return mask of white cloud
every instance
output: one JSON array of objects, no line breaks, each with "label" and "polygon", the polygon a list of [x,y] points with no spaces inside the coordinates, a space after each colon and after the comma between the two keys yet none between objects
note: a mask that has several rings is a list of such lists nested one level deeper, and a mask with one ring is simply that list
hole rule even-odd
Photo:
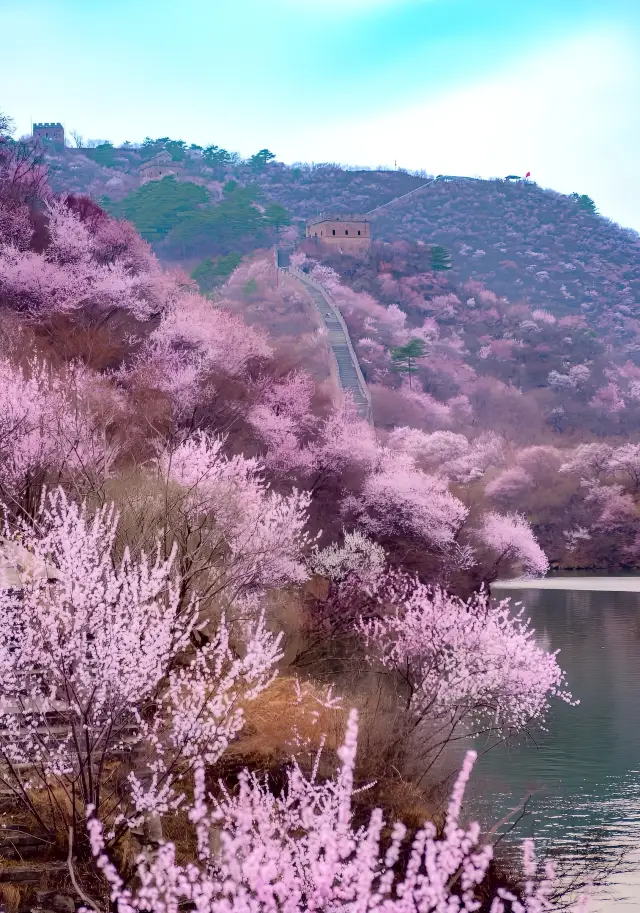
[{"label": "white cloud", "polygon": [[537,183],[565,192],[577,191],[591,195],[605,216],[640,230],[640,186],[636,151],[640,146],[640,114],[636,100],[640,97],[640,65],[633,39],[613,28],[602,28],[544,47],[498,73],[429,100],[359,120],[356,115],[347,122],[319,125],[298,136],[281,137],[279,153],[289,160],[341,161],[365,165],[392,164],[439,173],[493,176],[530,171]]}]

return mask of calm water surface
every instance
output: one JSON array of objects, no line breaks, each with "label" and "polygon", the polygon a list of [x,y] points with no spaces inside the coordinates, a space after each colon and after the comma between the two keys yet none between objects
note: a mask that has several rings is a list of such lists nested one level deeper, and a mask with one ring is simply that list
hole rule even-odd
[{"label": "calm water surface", "polygon": [[567,855],[583,853],[586,841],[612,859],[619,850],[629,848],[638,871],[620,876],[608,897],[593,903],[594,913],[640,911],[640,592],[590,592],[578,590],[528,590],[497,593],[522,603],[536,630],[539,642],[550,650],[560,649],[559,662],[565,671],[570,690],[581,702],[579,706],[555,705],[548,721],[548,732],[536,733],[536,742],[496,748],[478,760],[474,778],[473,810],[485,825],[493,823],[514,806],[529,792],[536,791],[528,804],[530,812],[517,826],[515,837],[534,836],[541,857],[547,845],[560,846]]}]

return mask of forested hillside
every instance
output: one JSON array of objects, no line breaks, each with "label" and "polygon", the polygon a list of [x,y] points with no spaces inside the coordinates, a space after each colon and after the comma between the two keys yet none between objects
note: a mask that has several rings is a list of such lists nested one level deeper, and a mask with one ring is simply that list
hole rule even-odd
[{"label": "forested hillside", "polygon": [[[286,166],[272,159],[266,150],[246,161],[216,147],[188,147],[165,138],[116,149],[107,144],[91,149],[50,149],[45,155],[55,189],[84,193],[105,201],[109,209],[132,220],[144,237],[161,247],[161,254],[184,259],[228,253],[232,245],[259,246],[292,221],[299,237],[303,220],[327,209],[349,212],[367,212],[423,185],[429,176],[396,171],[356,171],[329,164]],[[634,329],[629,323],[640,300],[639,238],[635,232],[623,229],[591,211],[593,207],[587,196],[564,196],[530,182],[478,181],[437,182],[373,215],[373,236],[380,241],[402,240],[443,245],[451,250],[454,277],[485,281],[494,293],[514,301],[524,298],[561,316],[581,312],[596,320],[603,309],[615,320],[622,339]],[[168,180],[141,184],[140,165],[164,148],[175,156],[176,177]]]},{"label": "forested hillside", "polygon": [[[247,160],[214,146],[202,149],[163,138],[132,148],[59,149],[51,156],[55,181],[94,193],[113,215],[129,219],[167,263],[187,267],[203,292],[222,294],[238,314],[273,337],[294,366],[307,367],[318,381],[332,383],[317,361],[318,324],[299,287],[282,296],[272,295],[269,258],[254,252],[275,244],[300,248],[297,262],[327,286],[347,321],[363,372],[371,388],[376,424],[399,448],[422,453],[423,465],[466,486],[465,502],[519,511],[527,517],[554,565],[636,567],[640,553],[637,472],[640,461],[640,237],[604,219],[586,194],[565,196],[523,180],[450,180],[427,183],[429,176],[398,171],[353,171],[333,165],[283,165],[266,149]],[[371,211],[373,246],[365,259],[342,256],[302,242],[304,219],[322,210]],[[138,168],[160,150],[170,151],[176,174],[142,184]],[[448,463],[453,453],[469,462],[469,473],[451,477]],[[414,346],[417,359],[405,361],[401,349]]]}]

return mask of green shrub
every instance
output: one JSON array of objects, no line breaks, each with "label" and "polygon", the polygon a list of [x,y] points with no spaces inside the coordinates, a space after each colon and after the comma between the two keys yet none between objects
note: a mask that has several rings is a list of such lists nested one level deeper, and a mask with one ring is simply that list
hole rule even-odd
[{"label": "green shrub", "polygon": [[102,167],[116,167],[114,162],[115,150],[111,143],[105,142],[94,148],[82,149],[83,153]]},{"label": "green shrub", "polygon": [[592,198],[585,194],[580,195],[576,193],[572,193],[570,196],[577,204],[580,209],[593,214],[597,214],[597,210],[596,205]]},{"label": "green shrub", "polygon": [[233,272],[240,263],[243,256],[235,251],[227,255],[204,259],[192,272],[191,276],[197,281],[201,291],[205,293],[210,291],[218,285],[222,284]]}]

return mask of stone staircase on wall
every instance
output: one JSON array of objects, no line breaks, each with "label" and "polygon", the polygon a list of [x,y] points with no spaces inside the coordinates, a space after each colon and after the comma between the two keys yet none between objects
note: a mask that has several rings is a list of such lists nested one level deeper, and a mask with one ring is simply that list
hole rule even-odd
[{"label": "stone staircase on wall", "polygon": [[279,267],[304,284],[318,311],[323,326],[327,329],[329,343],[335,362],[341,388],[345,392],[349,392],[353,398],[360,416],[369,422],[373,423],[370,392],[364,379],[343,318],[337,306],[326,289],[302,271],[291,265],[280,266],[281,260],[278,256]]}]

